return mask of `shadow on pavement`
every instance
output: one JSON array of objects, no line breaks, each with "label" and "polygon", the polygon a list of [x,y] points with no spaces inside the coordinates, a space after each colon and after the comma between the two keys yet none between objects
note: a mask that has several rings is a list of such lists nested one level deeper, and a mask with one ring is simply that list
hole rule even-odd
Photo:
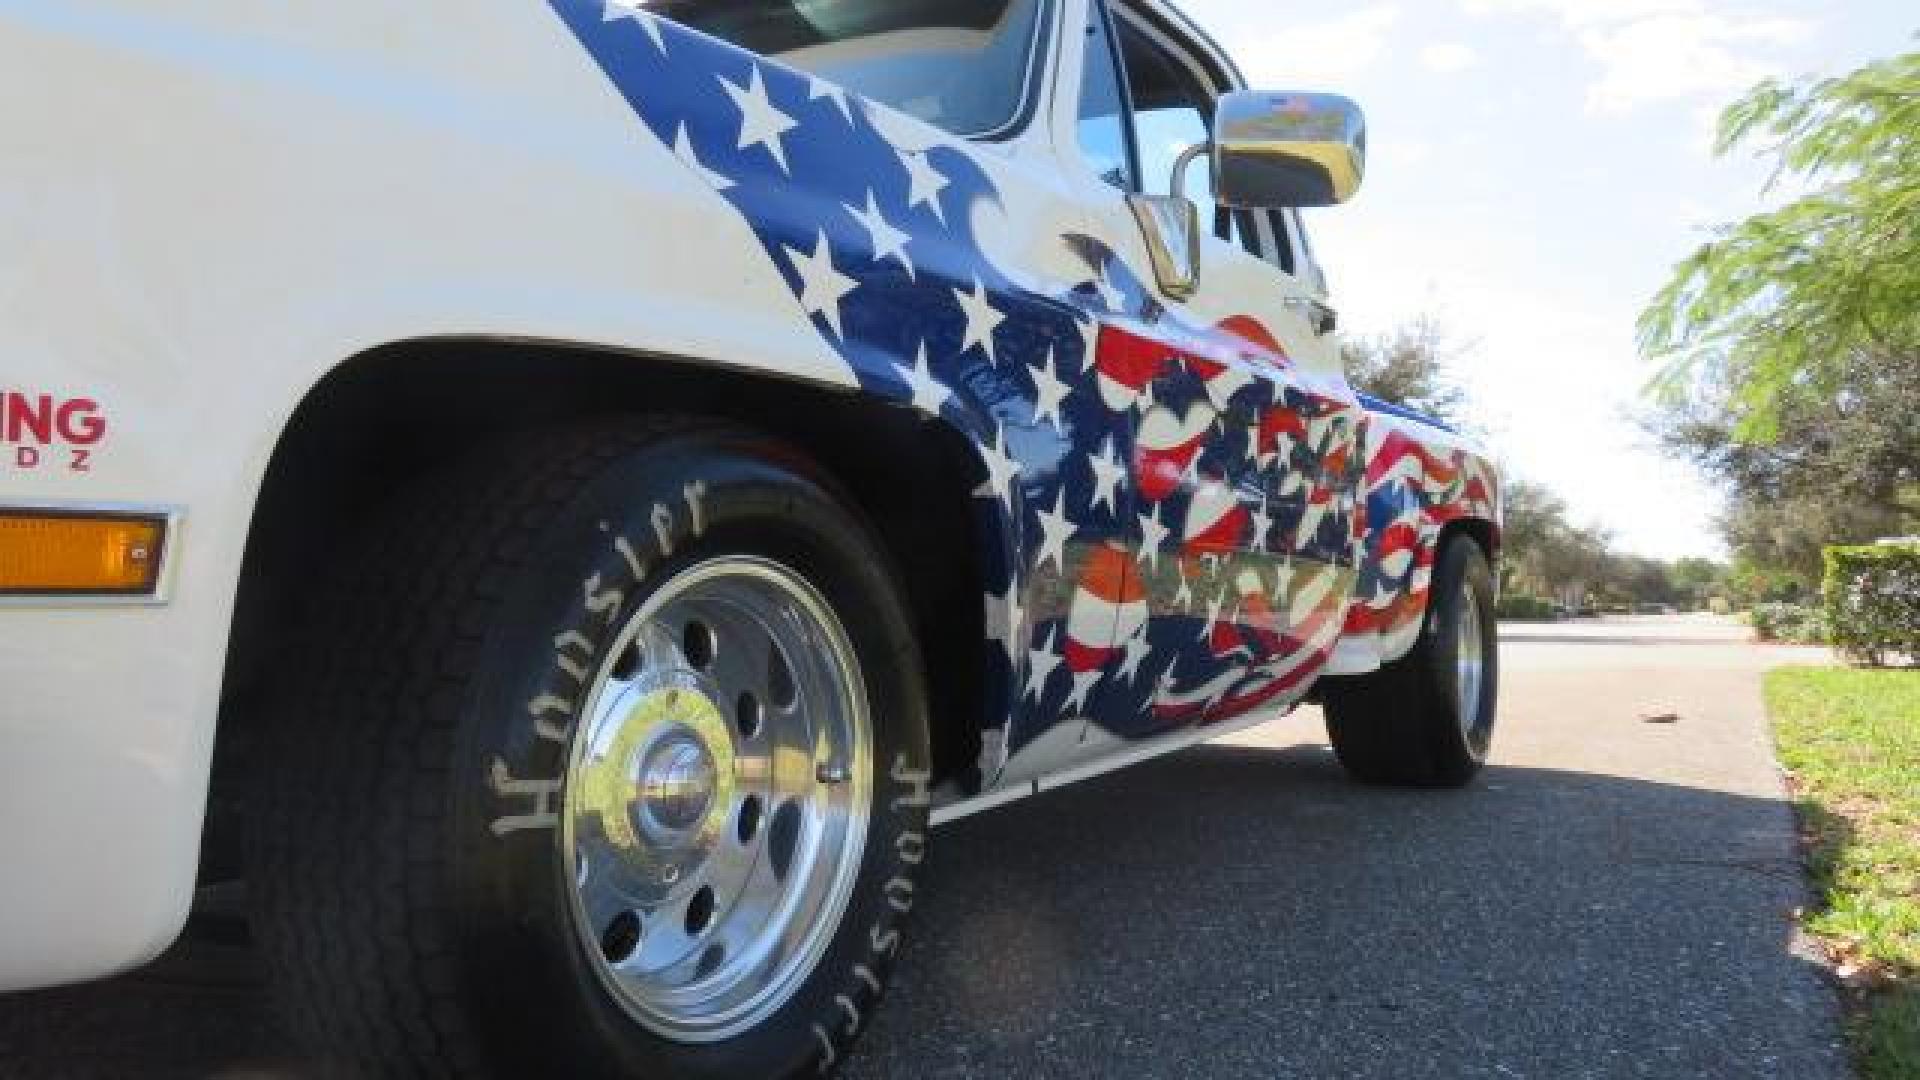
[{"label": "shadow on pavement", "polygon": [[[1790,949],[1790,910],[1805,900],[1785,803],[1599,775],[1494,767],[1469,791],[1432,793],[1351,786],[1324,747],[1203,747],[977,817],[938,831],[911,945],[888,1001],[851,1065],[850,1076],[1846,1076],[1830,993],[1820,972]],[[165,966],[110,982],[0,1000],[0,1074],[35,1077],[284,1077],[305,1075],[276,1030],[240,953],[238,973],[193,981],[192,944]]]}]

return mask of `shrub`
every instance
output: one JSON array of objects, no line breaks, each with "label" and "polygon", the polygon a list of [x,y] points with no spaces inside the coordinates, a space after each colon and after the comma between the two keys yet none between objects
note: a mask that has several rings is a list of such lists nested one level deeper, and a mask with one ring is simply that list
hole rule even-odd
[{"label": "shrub", "polygon": [[1852,662],[1878,667],[1899,655],[1920,663],[1920,542],[1826,548],[1823,593],[1833,646]]},{"label": "shrub", "polygon": [[1496,606],[1496,612],[1499,619],[1542,621],[1555,619],[1556,614],[1553,602],[1542,597],[1518,594],[1502,594]]},{"label": "shrub", "polygon": [[1750,614],[1750,621],[1759,640],[1784,642],[1798,644],[1826,644],[1828,640],[1825,614],[1820,608],[1790,603],[1761,603],[1754,606]]}]

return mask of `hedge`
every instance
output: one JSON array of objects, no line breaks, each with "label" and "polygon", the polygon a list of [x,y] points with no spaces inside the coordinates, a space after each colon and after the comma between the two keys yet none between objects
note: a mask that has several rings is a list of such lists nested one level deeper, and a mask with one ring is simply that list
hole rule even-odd
[{"label": "hedge", "polygon": [[1920,542],[1826,548],[1823,593],[1832,646],[1852,662],[1879,667],[1902,655],[1910,662],[1920,663]]},{"label": "hedge", "polygon": [[1826,615],[1822,608],[1789,603],[1759,603],[1752,608],[1749,618],[1758,640],[1820,645],[1827,644],[1829,639]]},{"label": "hedge", "polygon": [[1540,597],[1521,594],[1502,594],[1499,599],[1495,608],[1499,619],[1544,621],[1556,619],[1555,607],[1552,601]]}]

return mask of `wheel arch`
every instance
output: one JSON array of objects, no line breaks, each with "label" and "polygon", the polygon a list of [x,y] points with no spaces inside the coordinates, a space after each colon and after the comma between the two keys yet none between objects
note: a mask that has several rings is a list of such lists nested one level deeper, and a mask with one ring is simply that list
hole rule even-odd
[{"label": "wheel arch", "polygon": [[797,449],[875,530],[902,583],[926,661],[936,777],[968,781],[977,765],[989,690],[981,644],[985,637],[981,553],[1013,541],[971,498],[982,472],[973,442],[951,424],[851,388],[825,386],[772,374],[573,344],[454,338],[396,342],[360,353],[333,368],[301,397],[274,445],[253,507],[231,620],[202,865],[202,878],[226,877],[239,792],[275,656],[304,617],[302,585],[325,566],[330,553],[390,497],[439,466],[514,432],[587,418],[637,412],[698,414],[761,432]]},{"label": "wheel arch", "polygon": [[[1501,531],[1498,523],[1488,518],[1471,516],[1465,516],[1445,523],[1436,543],[1443,546],[1453,534],[1465,535],[1476,542],[1486,556],[1492,569],[1497,569],[1500,552]],[[1495,581],[1499,580],[1496,572]]]}]

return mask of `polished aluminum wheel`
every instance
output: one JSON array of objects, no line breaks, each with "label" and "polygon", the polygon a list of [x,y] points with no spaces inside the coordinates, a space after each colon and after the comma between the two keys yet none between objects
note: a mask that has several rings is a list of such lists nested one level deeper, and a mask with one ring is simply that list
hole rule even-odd
[{"label": "polished aluminum wheel", "polygon": [[1472,592],[1468,590],[1459,598],[1455,637],[1455,682],[1459,723],[1471,746],[1481,730],[1481,695],[1483,691],[1485,645],[1482,636],[1483,628],[1479,607]]},{"label": "polished aluminum wheel", "polygon": [[753,1027],[782,1005],[813,969],[836,931],[859,869],[867,832],[873,769],[871,723],[854,649],[828,603],[796,571],[764,559],[732,556],[695,565],[666,582],[627,623],[590,689],[565,784],[561,835],[577,933],[609,991],[632,1016],[662,1037],[690,1043],[723,1040]]}]

